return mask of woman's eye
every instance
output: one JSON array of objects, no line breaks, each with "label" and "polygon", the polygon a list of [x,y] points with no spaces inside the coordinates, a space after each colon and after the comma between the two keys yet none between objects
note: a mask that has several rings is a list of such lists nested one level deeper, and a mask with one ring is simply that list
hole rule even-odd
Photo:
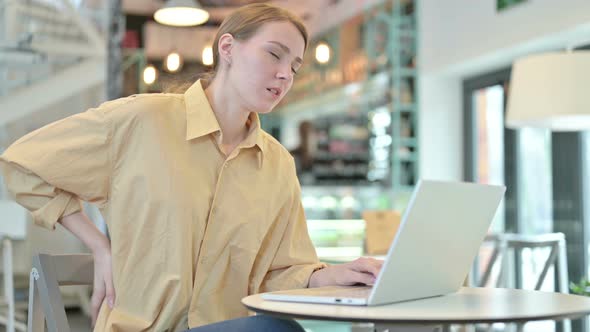
[{"label": "woman's eye", "polygon": [[277,59],[280,59],[280,57],[276,54],[272,52],[269,52],[271,55]]},{"label": "woman's eye", "polygon": [[295,76],[297,73],[297,71],[296,70],[292,68],[292,72]]}]

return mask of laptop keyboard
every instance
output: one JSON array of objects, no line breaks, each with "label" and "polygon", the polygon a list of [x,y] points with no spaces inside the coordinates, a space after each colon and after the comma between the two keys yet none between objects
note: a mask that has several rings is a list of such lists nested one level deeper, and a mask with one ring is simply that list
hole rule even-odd
[{"label": "laptop keyboard", "polygon": [[368,298],[371,291],[371,287],[362,286],[364,287],[356,287],[348,288],[350,287],[320,288],[308,288],[305,295],[314,296],[340,297],[343,298]]}]

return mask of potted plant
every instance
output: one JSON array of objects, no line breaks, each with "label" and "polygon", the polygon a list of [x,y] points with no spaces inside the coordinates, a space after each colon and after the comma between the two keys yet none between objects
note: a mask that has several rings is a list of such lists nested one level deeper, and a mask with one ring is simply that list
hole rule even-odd
[{"label": "potted plant", "polygon": [[580,282],[577,284],[573,282],[570,282],[570,288],[571,292],[578,295],[589,296],[590,296],[590,281],[586,280],[586,278],[582,278]]}]

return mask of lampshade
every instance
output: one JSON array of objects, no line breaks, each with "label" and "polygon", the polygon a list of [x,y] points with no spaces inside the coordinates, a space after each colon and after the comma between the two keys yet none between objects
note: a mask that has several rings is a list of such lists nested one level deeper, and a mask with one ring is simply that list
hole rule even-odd
[{"label": "lampshade", "polygon": [[531,56],[518,60],[513,64],[506,120],[507,127],[534,127],[545,128],[557,131],[574,131],[590,129],[590,51],[576,51],[574,52],[550,53]]},{"label": "lampshade", "polygon": [[201,7],[199,3],[195,0],[168,0],[164,6],[156,11],[153,18],[159,23],[166,25],[177,26],[192,26],[205,23],[209,18],[209,13]]}]

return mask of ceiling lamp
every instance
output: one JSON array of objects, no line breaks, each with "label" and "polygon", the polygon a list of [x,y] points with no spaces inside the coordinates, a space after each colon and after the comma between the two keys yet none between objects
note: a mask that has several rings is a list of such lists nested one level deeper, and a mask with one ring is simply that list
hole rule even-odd
[{"label": "ceiling lamp", "polygon": [[214,65],[213,64],[213,51],[211,46],[205,46],[202,52],[202,61],[203,65],[208,66]]},{"label": "ceiling lamp", "polygon": [[317,62],[321,64],[325,64],[329,62],[330,60],[331,55],[330,48],[327,43],[321,42],[316,46],[315,51],[315,58]]},{"label": "ceiling lamp", "polygon": [[166,70],[172,73],[176,72],[182,67],[183,61],[183,60],[179,53],[175,52],[171,52],[173,53],[168,54],[166,58],[165,59],[165,64]]},{"label": "ceiling lamp", "polygon": [[201,5],[195,0],[168,0],[164,6],[156,11],[153,18],[159,23],[165,25],[184,27],[182,26],[193,26],[205,23],[209,18],[209,13],[201,7]]},{"label": "ceiling lamp", "polygon": [[157,72],[156,68],[152,65],[149,65],[144,69],[143,74],[143,80],[146,85],[151,85],[156,81],[157,77]]}]

